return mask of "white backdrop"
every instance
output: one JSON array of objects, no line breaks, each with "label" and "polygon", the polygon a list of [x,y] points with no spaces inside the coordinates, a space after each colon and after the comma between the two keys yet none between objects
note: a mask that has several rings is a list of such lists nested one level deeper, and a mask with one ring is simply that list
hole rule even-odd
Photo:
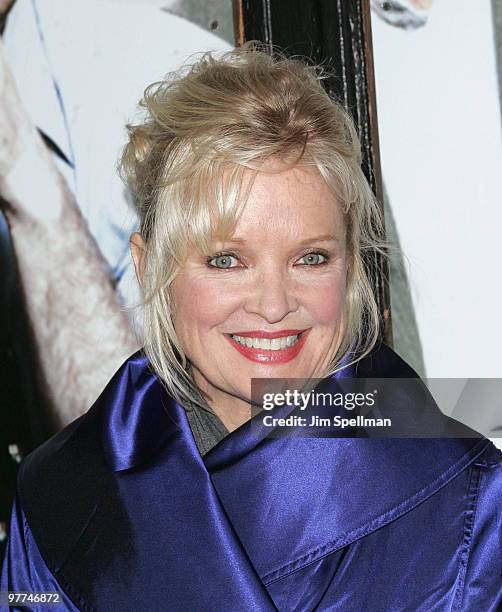
[{"label": "white backdrop", "polygon": [[489,0],[479,0],[474,4],[468,0],[435,0],[425,27],[408,31],[391,26],[374,15],[372,21],[379,125],[383,175],[403,251],[408,258],[407,267],[427,377],[501,377],[502,371],[499,349],[502,344],[500,316],[502,297],[502,276],[500,268],[500,254],[502,218],[502,143],[491,8]]}]

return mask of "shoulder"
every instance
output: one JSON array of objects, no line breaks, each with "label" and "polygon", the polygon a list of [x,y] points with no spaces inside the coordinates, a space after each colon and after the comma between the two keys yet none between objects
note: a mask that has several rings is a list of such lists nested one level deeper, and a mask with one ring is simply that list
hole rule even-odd
[{"label": "shoulder", "polygon": [[18,483],[22,491],[35,486],[37,482],[42,481],[48,485],[55,479],[65,476],[71,476],[69,471],[82,467],[91,459],[91,455],[100,454],[100,447],[99,440],[101,431],[98,404],[95,404],[88,412],[76,419],[35,449],[24,458],[20,466]]},{"label": "shoulder", "polygon": [[[171,432],[162,430],[162,425],[166,420],[161,386],[149,369],[148,362],[142,351],[138,350],[123,362],[90,409],[24,458],[19,469],[17,494],[30,528],[46,562],[51,569],[57,568],[77,541],[98,508],[109,505],[111,492],[116,484],[117,472],[132,467],[164,444]],[[155,434],[159,438],[155,445]]]},{"label": "shoulder", "polygon": [[483,452],[477,459],[474,465],[478,469],[478,474],[473,486],[477,494],[478,505],[483,510],[492,506],[496,512],[496,519],[499,529],[499,537],[502,537],[502,451],[498,448],[490,441]]},{"label": "shoulder", "polygon": [[[158,403],[160,386],[150,370],[148,361],[141,348],[125,360],[116,371],[94,403],[86,413],[73,421],[25,457],[20,466],[18,482],[24,500],[48,489],[52,493],[61,489],[71,493],[87,483],[95,483],[104,472],[110,472],[107,451],[110,441],[121,433],[119,429],[132,420],[131,432],[126,428],[127,439],[123,436],[120,441],[125,446],[134,438],[136,425],[143,410],[141,400],[149,393],[154,396],[151,403]],[[151,421],[151,414],[144,417]]]},{"label": "shoulder", "polygon": [[463,535],[460,553],[461,564],[460,569],[461,580],[460,595],[462,609],[495,609],[495,602],[502,604],[502,453],[491,441],[482,454],[477,457],[470,470],[469,486],[464,499],[463,526]]},{"label": "shoulder", "polygon": [[370,378],[374,377],[387,378],[420,378],[415,370],[391,348],[382,342],[378,342],[369,353],[355,364],[355,372],[358,377],[366,377]]},{"label": "shoulder", "polygon": [[101,432],[99,407],[97,403],[91,410],[71,423],[25,457],[20,466],[17,487],[17,494],[20,505],[44,559],[50,569],[54,570],[60,566],[67,553],[77,540],[87,520],[93,513],[97,504],[106,492],[106,479],[111,476],[106,466],[101,441]]}]

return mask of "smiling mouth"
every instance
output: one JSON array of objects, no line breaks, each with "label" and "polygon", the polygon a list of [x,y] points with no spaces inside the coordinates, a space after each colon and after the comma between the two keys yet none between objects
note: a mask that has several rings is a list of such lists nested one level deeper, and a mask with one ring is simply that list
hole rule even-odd
[{"label": "smiling mouth", "polygon": [[291,334],[273,338],[269,338],[249,336],[245,336],[234,334],[224,334],[237,351],[249,360],[261,363],[276,364],[284,363],[291,360],[296,357],[303,347],[305,343],[306,337],[310,329],[295,334]]},{"label": "smiling mouth", "polygon": [[250,348],[275,351],[281,350],[295,345],[298,341],[301,334],[295,334],[271,339],[267,338],[246,337],[235,335],[231,335],[231,338],[243,346]]}]

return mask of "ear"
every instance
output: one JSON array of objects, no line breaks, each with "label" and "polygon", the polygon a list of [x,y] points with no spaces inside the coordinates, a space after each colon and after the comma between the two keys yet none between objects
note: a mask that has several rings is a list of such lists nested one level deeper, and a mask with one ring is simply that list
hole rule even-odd
[{"label": "ear", "polygon": [[143,278],[145,262],[146,250],[146,245],[144,240],[140,233],[136,232],[130,236],[130,245],[131,253],[134,263],[136,276],[139,283],[141,286],[143,283]]}]

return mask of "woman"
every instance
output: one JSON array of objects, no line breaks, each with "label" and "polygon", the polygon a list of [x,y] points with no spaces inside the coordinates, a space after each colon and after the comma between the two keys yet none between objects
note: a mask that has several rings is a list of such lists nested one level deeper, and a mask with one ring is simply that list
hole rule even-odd
[{"label": "woman", "polygon": [[[218,58],[206,55],[189,69],[147,89],[142,104],[145,115],[130,131],[121,167],[137,201],[141,219],[140,232],[131,237],[132,253],[145,304],[145,346],[123,364],[90,410],[27,457],[21,465],[8,552],[3,568],[3,590],[58,592],[60,609],[103,610],[496,610],[502,601],[499,493],[502,488],[500,454],[490,442],[461,428],[462,437],[362,440],[344,432],[340,437],[308,437],[298,423],[282,436],[265,424],[264,410],[252,413],[251,379],[324,379],[339,389],[350,379],[416,379],[414,372],[388,348],[378,342],[378,313],[365,271],[364,258],[383,246],[377,205],[361,171],[358,139],[348,115],[324,93],[316,70],[297,61],[268,56],[251,45]],[[403,396],[396,380],[391,394],[379,408],[382,414],[427,414],[432,433],[445,431],[445,420],[416,392]],[[278,405],[276,415],[293,415],[294,403]]]}]

